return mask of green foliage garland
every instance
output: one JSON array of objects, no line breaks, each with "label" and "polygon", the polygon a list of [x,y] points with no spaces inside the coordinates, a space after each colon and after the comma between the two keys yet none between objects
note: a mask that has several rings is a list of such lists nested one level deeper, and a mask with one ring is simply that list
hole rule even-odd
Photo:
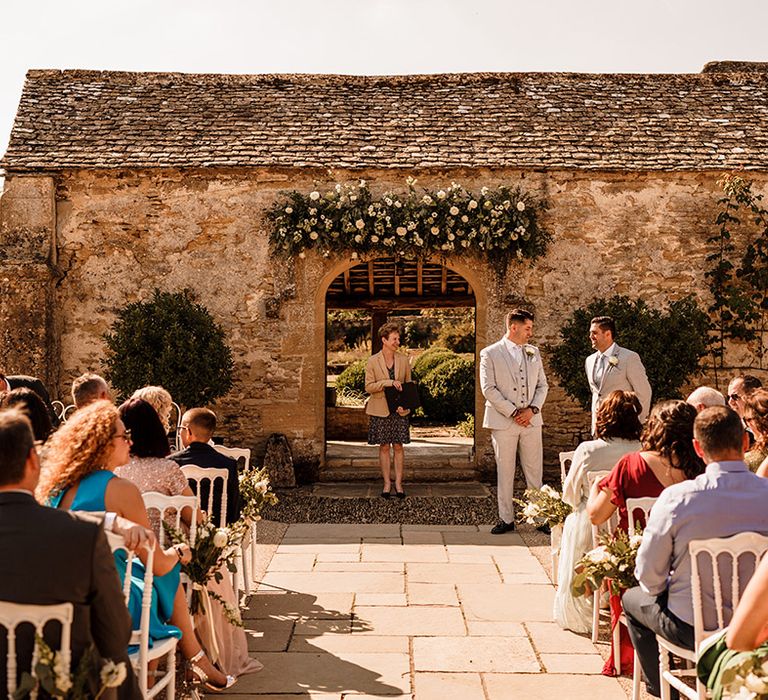
[{"label": "green foliage garland", "polygon": [[226,393],[232,386],[233,361],[230,348],[226,345],[223,329],[215,322],[206,308],[194,302],[189,291],[170,293],[155,290],[152,298],[145,302],[131,303],[119,310],[111,331],[105,337],[108,351],[106,360],[107,376],[122,396],[129,396],[134,390],[147,385],[161,385],[169,391],[176,402],[185,407],[206,405]]},{"label": "green foliage garland", "polygon": [[[717,218],[718,232],[708,239],[714,250],[705,260],[714,266],[704,274],[709,281],[713,301],[709,309],[713,317],[713,329],[717,335],[717,343],[713,350],[716,359],[722,367],[726,339],[733,339],[755,344],[754,350],[761,364],[765,352],[763,339],[768,328],[768,211],[761,203],[763,196],[752,191],[753,183],[738,176],[725,176],[719,183],[723,187],[724,195],[718,202],[723,207]],[[744,244],[737,246],[733,239],[735,230],[743,221],[737,215],[743,207],[757,228],[757,232],[749,235]]]},{"label": "green foliage garland", "polygon": [[506,264],[512,258],[534,260],[544,255],[551,236],[539,225],[538,214],[546,208],[546,204],[517,188],[503,186],[493,189],[483,187],[477,195],[455,183],[443,190],[417,192],[414,179],[409,177],[407,193],[389,193],[375,199],[364,180],[355,185],[338,183],[330,190],[315,190],[306,195],[297,191],[288,192],[267,214],[272,226],[270,244],[275,255],[303,257],[306,250],[314,250],[326,257],[336,253],[353,257],[380,255],[420,258],[449,255],[466,250],[489,258],[496,264]]},{"label": "green foliage garland", "polygon": [[563,342],[554,348],[551,355],[552,368],[565,392],[588,410],[591,406],[591,396],[585,373],[585,358],[593,352],[588,336],[590,321],[595,316],[608,315],[614,318],[617,328],[616,343],[640,353],[653,391],[653,401],[678,397],[680,388],[698,370],[700,360],[707,353],[709,341],[709,319],[691,296],[669,303],[666,312],[649,307],[642,299],[632,300],[626,296],[617,295],[607,299],[597,299],[587,306],[576,310],[560,330]]}]

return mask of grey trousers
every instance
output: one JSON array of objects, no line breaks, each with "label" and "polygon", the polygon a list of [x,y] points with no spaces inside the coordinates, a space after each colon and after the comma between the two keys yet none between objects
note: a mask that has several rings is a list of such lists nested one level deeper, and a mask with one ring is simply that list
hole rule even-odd
[{"label": "grey trousers", "polygon": [[506,523],[514,523],[514,481],[518,452],[527,487],[531,489],[540,489],[542,485],[543,463],[542,426],[538,425],[525,428],[513,422],[509,428],[492,430],[492,441],[497,467],[498,500],[499,518]]},{"label": "grey trousers", "polygon": [[694,631],[693,626],[679,619],[667,609],[667,596],[666,592],[658,596],[652,596],[646,593],[639,587],[634,587],[623,594],[622,603],[627,620],[629,635],[640,661],[648,693],[660,697],[659,648],[655,638],[657,634],[676,645],[690,650],[694,650]]}]

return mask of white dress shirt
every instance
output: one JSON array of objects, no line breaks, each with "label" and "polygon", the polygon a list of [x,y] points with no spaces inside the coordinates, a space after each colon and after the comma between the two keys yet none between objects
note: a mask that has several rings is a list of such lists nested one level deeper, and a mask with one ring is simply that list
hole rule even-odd
[{"label": "white dress shirt", "polygon": [[506,348],[510,354],[512,358],[517,364],[517,366],[521,366],[523,359],[523,350],[522,346],[517,344],[512,341],[506,336],[504,336],[503,340]]}]

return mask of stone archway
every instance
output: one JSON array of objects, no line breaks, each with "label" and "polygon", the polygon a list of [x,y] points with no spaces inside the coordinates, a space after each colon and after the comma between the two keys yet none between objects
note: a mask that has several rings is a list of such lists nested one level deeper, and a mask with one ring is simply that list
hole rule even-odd
[{"label": "stone archway", "polygon": [[[487,324],[485,290],[476,271],[459,263],[446,264],[442,261],[420,261],[389,258],[378,258],[370,261],[349,260],[334,266],[324,275],[316,294],[316,327],[324,329],[327,312],[331,309],[365,309],[370,312],[372,330],[378,328],[393,310],[470,307],[475,310],[476,344],[475,355],[476,367],[479,360],[479,349],[485,345]],[[451,480],[476,476],[477,428],[469,450],[444,448],[442,458],[453,470],[434,470],[420,476],[427,479]],[[376,460],[358,460],[347,465],[350,469],[343,469],[332,453],[324,452],[321,468],[321,480],[342,480],[371,472],[370,477],[376,477]],[[474,416],[482,416],[482,398],[476,378]],[[317,416],[328,416],[324,396],[319,396],[322,406]],[[323,444],[327,447],[327,422],[323,420]],[[317,369],[325,377],[325,364]],[[328,472],[332,469],[339,470],[335,476]],[[411,451],[417,453],[419,448],[416,444]],[[419,478],[419,474],[412,473],[411,478]],[[429,455],[424,449],[425,460]]]}]

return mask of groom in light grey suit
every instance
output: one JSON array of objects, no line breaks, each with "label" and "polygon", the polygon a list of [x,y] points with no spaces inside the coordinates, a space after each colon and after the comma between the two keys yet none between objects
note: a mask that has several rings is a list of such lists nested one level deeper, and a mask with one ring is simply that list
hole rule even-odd
[{"label": "groom in light grey suit", "polygon": [[637,353],[617,345],[614,340],[615,332],[615,322],[609,315],[592,318],[589,335],[592,346],[597,351],[586,359],[585,365],[587,377],[592,394],[592,433],[595,433],[597,409],[610,393],[617,390],[634,392],[638,396],[642,409],[640,417],[641,422],[646,421],[651,405],[652,391],[642,361]]},{"label": "groom in light grey suit", "polygon": [[486,400],[483,427],[492,430],[492,440],[497,467],[499,522],[491,531],[493,535],[514,530],[514,479],[518,450],[521,464],[528,488],[541,488],[543,464],[541,409],[547,396],[548,386],[538,349],[527,342],[532,333],[534,317],[528,310],[516,309],[507,314],[506,323],[507,333],[501,340],[483,349],[480,355],[480,379],[482,393]]}]

